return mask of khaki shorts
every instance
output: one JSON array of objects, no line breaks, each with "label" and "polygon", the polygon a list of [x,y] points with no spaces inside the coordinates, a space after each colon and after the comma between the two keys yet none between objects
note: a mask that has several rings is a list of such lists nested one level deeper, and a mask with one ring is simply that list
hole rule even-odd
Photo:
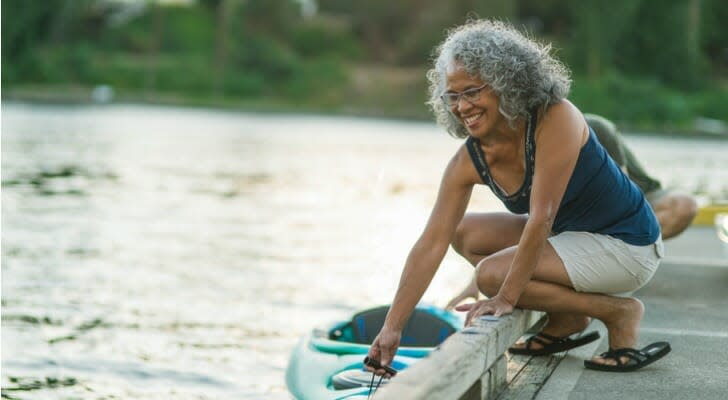
[{"label": "khaki shorts", "polygon": [[582,292],[613,294],[618,294],[634,291],[645,285],[653,277],[664,254],[664,248],[661,236],[655,243],[645,246],[637,246],[628,244],[611,236],[585,232],[563,232],[548,239],[563,262],[575,290]]}]

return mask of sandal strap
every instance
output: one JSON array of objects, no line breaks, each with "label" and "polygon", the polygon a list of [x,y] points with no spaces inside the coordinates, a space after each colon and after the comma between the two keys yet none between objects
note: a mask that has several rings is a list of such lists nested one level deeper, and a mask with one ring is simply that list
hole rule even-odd
[{"label": "sandal strap", "polygon": [[630,348],[620,348],[622,349],[617,349],[613,351],[616,356],[620,358],[624,356],[628,357],[629,359],[626,364],[632,364],[634,363],[639,364],[649,359],[651,357],[640,350]]},{"label": "sandal strap", "polygon": [[615,362],[616,366],[622,367],[624,364],[619,356],[615,354],[613,350],[611,349],[607,351],[600,354],[600,356],[604,361],[608,360],[612,360]]},{"label": "sandal strap", "polygon": [[533,341],[537,343],[544,347],[554,344],[561,343],[570,340],[568,336],[564,338],[557,337],[541,332],[539,332],[529,338],[525,342],[527,350],[531,350],[531,345]]},{"label": "sandal strap", "polygon": [[[603,359],[611,359],[615,361],[618,366],[633,365],[640,364],[649,359],[650,356],[639,350],[631,348],[621,348],[619,349],[610,349],[609,351],[605,352],[600,355]],[[629,359],[625,362],[622,362],[622,357],[626,357]]]},{"label": "sandal strap", "polygon": [[542,338],[544,338],[552,342],[553,343],[557,343],[563,341],[564,339],[568,339],[568,336],[564,338],[557,337],[541,332],[540,332],[535,335],[535,336],[539,336]]},{"label": "sandal strap", "polygon": [[531,347],[532,347],[532,343],[535,342],[541,345],[542,346],[546,346],[550,344],[550,343],[545,341],[538,337],[539,336],[538,334],[530,337],[525,341],[525,348],[528,350],[532,350]]}]

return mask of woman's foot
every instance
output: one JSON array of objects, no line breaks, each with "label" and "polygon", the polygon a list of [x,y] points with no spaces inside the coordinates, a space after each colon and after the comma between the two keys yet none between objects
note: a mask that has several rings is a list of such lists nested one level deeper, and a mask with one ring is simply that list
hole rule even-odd
[{"label": "woman's foot", "polygon": [[[610,350],[630,348],[635,348],[638,338],[640,321],[643,317],[644,311],[644,306],[641,301],[634,298],[614,298],[617,303],[612,317],[604,321],[608,331]],[[615,358],[597,356],[591,359],[592,362],[605,365],[617,365]],[[622,357],[621,360],[625,363],[629,361],[629,357]]]},{"label": "woman's foot", "polygon": [[[557,338],[565,338],[579,332],[582,332],[590,324],[590,318],[582,315],[558,313],[548,314],[548,320],[541,332],[549,336]],[[554,341],[544,337],[539,337],[540,341],[531,341],[529,349],[536,351],[541,349],[545,346],[539,342],[542,341],[547,345]],[[526,349],[528,345],[525,341],[514,344],[511,348],[518,349]]]}]

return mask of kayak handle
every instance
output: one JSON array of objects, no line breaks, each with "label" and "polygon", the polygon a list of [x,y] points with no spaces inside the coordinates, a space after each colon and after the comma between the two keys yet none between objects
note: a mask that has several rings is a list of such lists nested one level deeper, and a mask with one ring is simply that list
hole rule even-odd
[{"label": "kayak handle", "polygon": [[394,369],[389,366],[381,365],[381,364],[378,360],[371,358],[367,356],[363,361],[364,365],[371,367],[375,369],[381,369],[386,370],[384,371],[392,376],[394,376],[397,374],[397,370]]}]

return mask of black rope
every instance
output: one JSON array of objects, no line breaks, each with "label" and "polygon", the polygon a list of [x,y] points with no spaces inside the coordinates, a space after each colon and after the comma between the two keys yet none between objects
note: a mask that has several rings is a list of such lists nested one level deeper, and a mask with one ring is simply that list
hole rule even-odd
[{"label": "black rope", "polygon": [[367,399],[369,399],[372,393],[372,387],[373,387],[376,374],[373,371],[372,376],[372,378],[369,387],[369,391]]},{"label": "black rope", "polygon": [[[364,365],[371,367],[376,370],[379,369],[383,369],[392,377],[396,375],[397,371],[391,367],[385,365],[381,365],[379,361],[366,356],[363,362]],[[374,382],[376,374],[377,373],[373,372],[371,381],[369,387],[369,393],[366,399],[369,399],[376,391],[384,379],[385,375],[380,376],[380,378],[375,387]]]},{"label": "black rope", "polygon": [[369,393],[367,399],[371,399],[370,398],[377,390],[381,383],[384,378],[384,375],[380,376],[380,378],[377,383],[375,387],[374,385],[374,381],[376,374],[372,372],[372,379],[369,386]]}]

